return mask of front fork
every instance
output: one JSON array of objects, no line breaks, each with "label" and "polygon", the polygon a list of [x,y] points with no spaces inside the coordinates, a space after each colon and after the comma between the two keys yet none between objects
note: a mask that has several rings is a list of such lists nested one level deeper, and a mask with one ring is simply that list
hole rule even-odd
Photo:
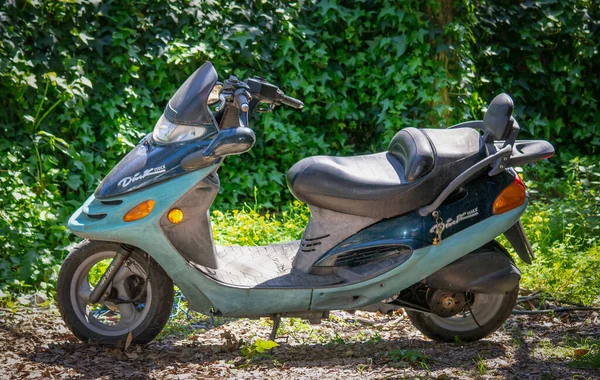
[{"label": "front fork", "polygon": [[117,250],[116,254],[111,263],[102,276],[100,280],[91,293],[89,297],[90,304],[97,303],[105,292],[108,286],[112,281],[121,268],[123,264],[130,256],[133,251],[134,247],[126,244],[121,244],[120,248]]}]

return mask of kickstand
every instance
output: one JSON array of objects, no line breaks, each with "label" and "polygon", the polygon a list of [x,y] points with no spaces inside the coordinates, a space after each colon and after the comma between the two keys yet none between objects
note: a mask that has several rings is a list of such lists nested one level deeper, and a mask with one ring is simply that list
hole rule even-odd
[{"label": "kickstand", "polygon": [[273,317],[273,327],[269,337],[269,340],[274,341],[276,337],[278,329],[280,324],[281,318],[281,314],[275,314]]}]

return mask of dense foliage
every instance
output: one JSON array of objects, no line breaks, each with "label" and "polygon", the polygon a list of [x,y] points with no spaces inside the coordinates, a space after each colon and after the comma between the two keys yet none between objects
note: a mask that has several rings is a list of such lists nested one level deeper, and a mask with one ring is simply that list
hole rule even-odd
[{"label": "dense foliage", "polygon": [[[222,195],[217,198],[216,209],[241,208],[241,202],[253,200],[255,187],[260,191],[258,208],[278,209],[292,200],[285,189],[284,172],[297,160],[308,155],[361,153],[384,149],[391,136],[401,127],[442,127],[467,119],[481,117],[483,108],[496,92],[507,91],[514,96],[524,135],[548,136],[575,155],[575,145],[586,141],[585,153],[594,153],[599,142],[597,102],[600,92],[591,68],[598,67],[598,5],[590,1],[554,1],[549,4],[463,1],[453,5],[451,1],[305,1],[301,2],[233,1],[75,1],[9,1],[0,3],[0,168],[0,279],[2,288],[52,287],[59,264],[74,238],[64,227],[66,220],[113,165],[150,130],[176,88],[204,61],[211,60],[223,79],[232,74],[239,76],[261,75],[307,103],[303,112],[283,108],[253,119],[258,141],[251,153],[228,159],[221,171]],[[241,238],[262,241],[259,233]],[[230,219],[214,215],[218,225]]]},{"label": "dense foliage", "polygon": [[550,140],[563,149],[584,154],[598,154],[600,145],[600,115],[598,108],[600,97],[600,82],[595,77],[600,65],[600,3],[596,1],[551,0],[542,2],[532,1],[472,1],[467,6],[468,14],[472,19],[471,30],[475,39],[470,52],[471,59],[464,60],[473,70],[472,86],[478,94],[475,100],[486,102],[498,92],[503,91],[509,92],[515,101],[515,113],[523,129],[531,135]]},{"label": "dense foliage", "polygon": [[[575,158],[565,163],[560,169],[546,163],[526,169],[525,179],[534,200],[524,215],[523,222],[537,256],[532,265],[520,265],[523,275],[522,286],[537,290],[543,290],[554,296],[585,303],[600,303],[600,229],[600,159]],[[564,173],[559,180],[556,174],[559,169]]]}]

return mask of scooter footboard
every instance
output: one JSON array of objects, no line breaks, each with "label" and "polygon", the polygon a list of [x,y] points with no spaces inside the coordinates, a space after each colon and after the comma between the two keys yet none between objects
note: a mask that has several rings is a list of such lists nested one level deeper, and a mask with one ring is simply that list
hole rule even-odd
[{"label": "scooter footboard", "polygon": [[423,283],[432,288],[464,292],[493,293],[503,293],[511,291],[519,284],[521,274],[504,248],[497,241],[492,241],[446,266],[424,279]]}]

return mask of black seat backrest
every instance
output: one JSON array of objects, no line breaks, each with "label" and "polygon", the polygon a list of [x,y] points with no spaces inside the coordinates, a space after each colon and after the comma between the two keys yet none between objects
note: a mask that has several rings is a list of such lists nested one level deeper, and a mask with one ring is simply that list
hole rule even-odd
[{"label": "black seat backrest", "polygon": [[513,101],[510,96],[504,93],[501,93],[494,98],[490,104],[484,116],[483,121],[484,132],[488,133],[495,140],[506,140],[512,131],[512,124],[511,119],[514,106]]},{"label": "black seat backrest", "polygon": [[403,164],[406,179],[411,182],[421,177],[427,173],[432,169],[434,162],[434,154],[433,149],[429,140],[421,130],[411,127],[400,130],[392,139],[388,148],[388,152],[395,156]]}]

